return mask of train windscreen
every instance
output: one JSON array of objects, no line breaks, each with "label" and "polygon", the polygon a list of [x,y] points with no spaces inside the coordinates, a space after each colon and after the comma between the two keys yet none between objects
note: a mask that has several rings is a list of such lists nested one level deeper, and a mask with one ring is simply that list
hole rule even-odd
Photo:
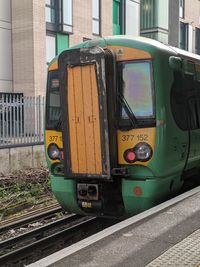
[{"label": "train windscreen", "polygon": [[60,124],[61,116],[60,96],[60,89],[59,85],[58,72],[56,71],[50,71],[48,75],[47,93],[46,106],[46,128],[48,129],[61,130],[61,122]]},{"label": "train windscreen", "polygon": [[[137,62],[129,62],[121,64],[122,68],[121,67],[122,72],[121,86],[121,91],[127,103],[134,115],[137,119],[144,118],[152,118],[154,115],[153,101],[152,78],[151,62],[147,61]],[[121,113],[121,119],[128,119],[128,114],[122,106]]]}]

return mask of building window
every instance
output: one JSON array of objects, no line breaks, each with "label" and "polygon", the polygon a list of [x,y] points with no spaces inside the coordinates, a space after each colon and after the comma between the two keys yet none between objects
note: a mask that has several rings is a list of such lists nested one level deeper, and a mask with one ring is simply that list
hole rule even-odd
[{"label": "building window", "polygon": [[195,50],[196,54],[199,54],[200,56],[200,28],[196,28],[195,31]]},{"label": "building window", "polygon": [[46,0],[45,3],[45,8],[46,22],[48,23],[55,24],[56,9],[55,8],[55,0]]},{"label": "building window", "polygon": [[56,55],[56,35],[55,35],[51,33],[49,35],[47,32],[46,39],[46,60],[47,66]]},{"label": "building window", "polygon": [[62,18],[61,22],[62,28],[61,30],[64,32],[72,32],[72,16],[73,18],[72,13],[72,0],[62,0]]},{"label": "building window", "polygon": [[93,34],[98,35],[100,35],[100,0],[92,0],[92,24]]},{"label": "building window", "polygon": [[121,9],[121,5],[120,0],[113,0],[113,34],[116,35],[121,33],[121,13],[120,15]]},{"label": "building window", "polygon": [[113,34],[125,34],[129,35],[138,36],[140,31],[140,0],[113,0]]},{"label": "building window", "polygon": [[188,24],[186,23],[180,22],[180,38],[179,45],[181,49],[188,50]]},{"label": "building window", "polygon": [[57,31],[58,29],[58,1],[56,0],[45,0],[45,10],[46,22],[46,26],[47,30],[52,31]]},{"label": "building window", "polygon": [[180,18],[184,18],[185,6],[185,0],[179,0],[179,16]]},{"label": "building window", "polygon": [[140,6],[139,1],[127,0],[126,0],[125,4],[125,34],[137,36],[139,35],[140,21],[139,14],[140,16]]},{"label": "building window", "polygon": [[64,32],[72,32],[72,0],[45,0],[46,23],[47,30],[50,31],[59,32],[57,31]]},{"label": "building window", "polygon": [[141,31],[143,30],[147,31],[146,30],[158,27],[157,15],[156,15],[158,7],[156,2],[155,1],[143,0],[141,4],[141,21],[140,23]]},{"label": "building window", "polygon": [[189,52],[193,52],[193,28],[191,24],[188,24],[187,28],[188,26],[188,38],[187,36],[188,40],[188,45],[187,49]]}]

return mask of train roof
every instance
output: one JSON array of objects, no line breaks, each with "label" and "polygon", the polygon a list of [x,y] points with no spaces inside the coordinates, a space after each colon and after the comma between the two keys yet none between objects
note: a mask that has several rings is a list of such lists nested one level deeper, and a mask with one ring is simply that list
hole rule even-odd
[{"label": "train roof", "polygon": [[200,55],[195,54],[187,51],[185,50],[179,49],[181,48],[173,47],[171,45],[171,47],[177,54],[177,55],[181,56],[195,60],[196,60],[200,61]]},{"label": "train roof", "polygon": [[[103,47],[111,45],[117,45],[134,47],[139,49],[150,50],[155,51],[153,52],[159,51],[159,50],[170,54],[179,56],[183,58],[186,58],[192,61],[196,62],[200,64],[200,56],[178,48],[163,43],[156,40],[144,37],[139,36],[137,37],[126,35],[113,35],[115,36],[101,37],[97,38],[83,42],[70,48],[65,49],[68,50],[68,49],[83,48],[87,48],[93,46],[99,46]],[[54,61],[58,59],[58,56],[56,56],[49,65],[50,66]]]},{"label": "train roof", "polygon": [[155,49],[167,51],[174,54],[174,53],[178,56],[182,57],[187,58],[193,61],[198,61],[200,64],[200,55],[195,54],[179,48],[168,45],[156,40],[140,36],[136,37],[125,35],[121,35],[117,36],[112,36],[105,38],[104,38],[106,42],[113,40],[113,41],[118,39],[125,40],[131,40],[134,42],[138,42],[148,47],[154,47]]}]

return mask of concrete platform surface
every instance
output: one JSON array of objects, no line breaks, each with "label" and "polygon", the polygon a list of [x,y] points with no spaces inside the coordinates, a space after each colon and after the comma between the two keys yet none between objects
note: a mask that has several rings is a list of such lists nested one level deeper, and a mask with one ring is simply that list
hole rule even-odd
[{"label": "concrete platform surface", "polygon": [[184,194],[128,219],[104,230],[69,247],[64,249],[34,263],[29,265],[29,267],[57,266],[62,267],[66,266],[73,267],[77,266],[84,267],[94,267],[98,266],[105,267],[109,266],[118,267],[140,267],[144,266],[153,267],[166,267],[164,266],[176,267],[181,266],[194,267],[200,265],[200,186]]}]

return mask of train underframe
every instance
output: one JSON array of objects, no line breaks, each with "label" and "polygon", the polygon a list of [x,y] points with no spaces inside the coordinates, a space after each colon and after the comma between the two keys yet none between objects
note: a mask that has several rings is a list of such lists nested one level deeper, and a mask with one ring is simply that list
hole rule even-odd
[{"label": "train underframe", "polygon": [[135,215],[158,204],[178,191],[181,187],[183,183],[180,178],[174,177],[161,178],[147,179],[149,178],[144,179],[116,178],[112,182],[92,181],[73,179],[64,179],[64,177],[55,176],[51,176],[52,190],[63,209],[69,212],[77,213],[85,215],[91,214],[97,216],[120,217]]}]

